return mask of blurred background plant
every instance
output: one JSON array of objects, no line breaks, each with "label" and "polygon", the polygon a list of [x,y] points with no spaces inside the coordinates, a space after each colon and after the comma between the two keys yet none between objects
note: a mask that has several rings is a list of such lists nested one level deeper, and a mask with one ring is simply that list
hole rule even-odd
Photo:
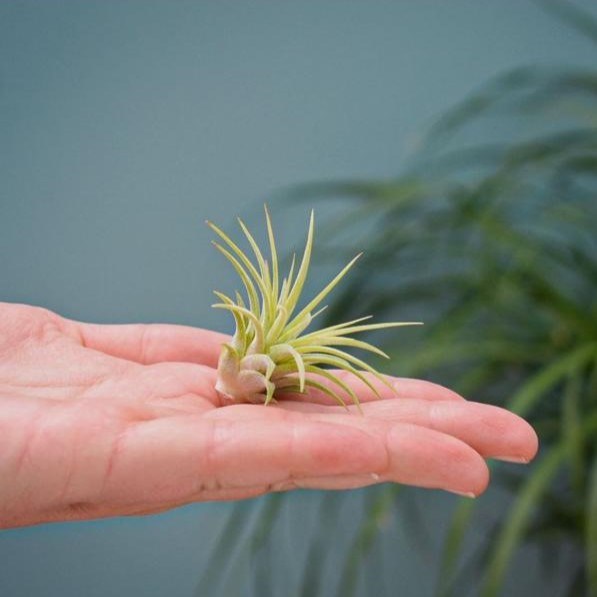
[{"label": "blurred background plant", "polygon": [[[413,317],[427,323],[420,332],[379,336],[381,343],[402,375],[434,379],[476,400],[502,405],[529,419],[539,433],[542,451],[530,468],[505,465],[493,468],[494,477],[505,491],[488,522],[482,506],[465,500],[456,508],[445,538],[437,585],[437,595],[499,595],[520,544],[538,545],[547,573],[561,557],[568,558],[563,583],[567,595],[597,594],[597,70],[569,68],[559,70],[524,67],[495,78],[440,119],[420,142],[411,163],[398,178],[387,180],[348,180],[301,185],[285,194],[286,201],[331,199],[339,212],[318,238],[328,240],[323,255],[335,261],[346,261],[358,247],[366,250],[362,262],[335,297],[328,311],[326,324],[370,313],[379,321]],[[338,576],[336,595],[356,595],[357,575],[377,563],[374,549],[385,517],[395,505],[398,487],[380,487],[361,492],[362,501]],[[264,549],[264,537],[275,524],[284,496],[269,496],[251,526],[240,505],[232,512],[228,529],[214,551],[215,563],[243,533],[255,560]],[[317,570],[333,545],[325,541],[334,528],[342,502],[354,497],[330,494],[321,498],[319,516],[327,522],[310,539],[300,595],[330,594],[321,591]],[[597,20],[571,3],[541,2],[541,6],[597,44]],[[480,520],[487,526],[485,536],[475,550],[465,549],[467,531]],[[203,575],[198,594],[208,594],[214,575]],[[475,126],[485,131],[484,143],[475,142]],[[262,584],[259,594],[267,594],[266,584]]]}]

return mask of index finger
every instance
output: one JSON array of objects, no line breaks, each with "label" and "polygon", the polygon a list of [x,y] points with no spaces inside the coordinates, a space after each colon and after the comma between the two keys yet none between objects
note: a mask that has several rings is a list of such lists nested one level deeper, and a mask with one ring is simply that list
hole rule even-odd
[{"label": "index finger", "polygon": [[168,324],[122,324],[110,325],[74,322],[79,333],[82,344],[86,347],[103,352],[112,356],[145,364],[176,361],[189,362],[216,367],[222,344],[230,340],[229,336],[213,331],[187,326]]}]

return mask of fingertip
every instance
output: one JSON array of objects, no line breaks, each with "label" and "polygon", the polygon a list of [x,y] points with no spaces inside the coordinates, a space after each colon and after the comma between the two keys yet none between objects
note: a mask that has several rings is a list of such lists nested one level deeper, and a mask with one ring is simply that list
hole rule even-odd
[{"label": "fingertip", "polygon": [[537,455],[539,450],[540,441],[537,433],[535,429],[525,419],[521,419],[526,426],[528,435],[528,446],[526,454],[527,456],[527,463],[534,459]]},{"label": "fingertip", "polygon": [[500,408],[503,413],[507,413],[508,417],[508,430],[504,433],[504,437],[507,441],[508,447],[507,453],[499,456],[493,456],[497,459],[512,462],[526,464],[535,458],[539,449],[539,438],[535,430],[530,423],[518,415]]},{"label": "fingertip", "polygon": [[453,492],[481,494],[487,488],[489,481],[489,470],[484,458],[474,449],[466,443],[455,437],[430,429],[410,424],[399,424],[392,427],[387,434],[388,450],[391,458],[390,472],[394,481],[423,487],[441,489]]},{"label": "fingertip", "polygon": [[515,414],[517,421],[516,430],[514,431],[515,435],[512,443],[514,456],[510,458],[510,461],[526,464],[532,461],[537,455],[539,448],[539,438],[534,428],[524,419]]}]

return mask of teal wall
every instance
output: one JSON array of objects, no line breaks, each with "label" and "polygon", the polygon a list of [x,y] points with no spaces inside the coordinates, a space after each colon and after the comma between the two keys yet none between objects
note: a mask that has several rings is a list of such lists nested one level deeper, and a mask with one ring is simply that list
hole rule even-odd
[{"label": "teal wall", "polygon": [[[228,319],[210,310],[212,288],[226,285],[232,275],[212,252],[203,219],[210,218],[228,227],[239,213],[255,224],[261,220],[260,204],[276,192],[295,183],[324,178],[391,175],[399,171],[425,126],[439,113],[494,74],[520,64],[590,64],[589,44],[544,13],[535,3],[520,0],[400,1],[268,1],[1,1],[0,6],[0,300],[41,304],[73,318],[97,321],[165,321],[229,329]],[[46,526],[0,533],[0,595],[10,596],[191,595],[198,573],[229,506],[197,505],[156,517]],[[394,544],[397,574],[407,595],[428,595],[433,579],[426,563],[403,541]],[[289,246],[301,236],[308,206],[275,204],[272,211]],[[298,508],[317,499],[303,494],[289,503]],[[320,205],[317,212],[329,214],[331,209]]]}]

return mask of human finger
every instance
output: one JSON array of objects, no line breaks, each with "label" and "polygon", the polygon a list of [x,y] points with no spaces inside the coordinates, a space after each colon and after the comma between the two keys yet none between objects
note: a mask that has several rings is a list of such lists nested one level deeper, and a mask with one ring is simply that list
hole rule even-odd
[{"label": "human finger", "polygon": [[[463,397],[448,388],[432,382],[418,379],[394,377],[384,374],[385,383],[381,382],[377,377],[370,373],[366,372],[361,373],[373,387],[375,391],[364,381],[349,371],[339,370],[330,371],[352,389],[361,403],[397,398],[412,398],[430,401],[465,401]],[[337,401],[325,391],[311,387],[305,394],[295,393],[278,393],[280,402],[289,400],[327,405],[337,405]],[[351,396],[336,384],[324,377],[317,376],[317,381],[325,387],[334,391],[349,405],[352,401]]]},{"label": "human finger", "polygon": [[[362,411],[366,418],[373,418],[395,423],[410,423],[438,431],[456,437],[469,445],[484,457],[522,463],[527,463],[537,454],[538,440],[536,432],[524,419],[500,407],[475,402],[454,400],[434,401],[419,399],[394,399],[368,402],[362,405]],[[358,414],[354,406],[349,407],[349,414],[343,413],[344,409],[340,407],[325,407],[300,403],[278,404],[281,409],[297,410],[314,417],[324,417],[333,413],[337,416],[349,417]]]},{"label": "human finger", "polygon": [[106,353],[116,357],[144,364],[150,364],[168,361],[192,362],[216,368],[222,343],[230,340],[229,336],[210,330],[170,324],[136,324],[108,325],[76,322],[77,328],[82,342],[86,347]]},{"label": "human finger", "polygon": [[[327,487],[328,479],[332,477],[352,488],[356,477],[361,477],[360,486],[377,479],[476,495],[485,489],[488,478],[487,467],[482,457],[466,443],[440,432],[409,424],[396,424],[360,417],[343,417],[348,423],[329,420],[316,420],[294,413],[249,405],[235,418],[236,406],[212,411],[200,421],[195,417],[161,419],[138,426],[119,443],[119,457],[113,464],[110,480],[111,488],[134,487],[145,495],[153,495],[161,500],[188,499],[230,490],[263,486],[264,490],[281,490],[294,486],[318,487],[316,479],[321,478],[321,488]],[[142,466],[149,450],[152,455],[150,468]],[[247,407],[258,412],[254,420],[246,412]]]}]

